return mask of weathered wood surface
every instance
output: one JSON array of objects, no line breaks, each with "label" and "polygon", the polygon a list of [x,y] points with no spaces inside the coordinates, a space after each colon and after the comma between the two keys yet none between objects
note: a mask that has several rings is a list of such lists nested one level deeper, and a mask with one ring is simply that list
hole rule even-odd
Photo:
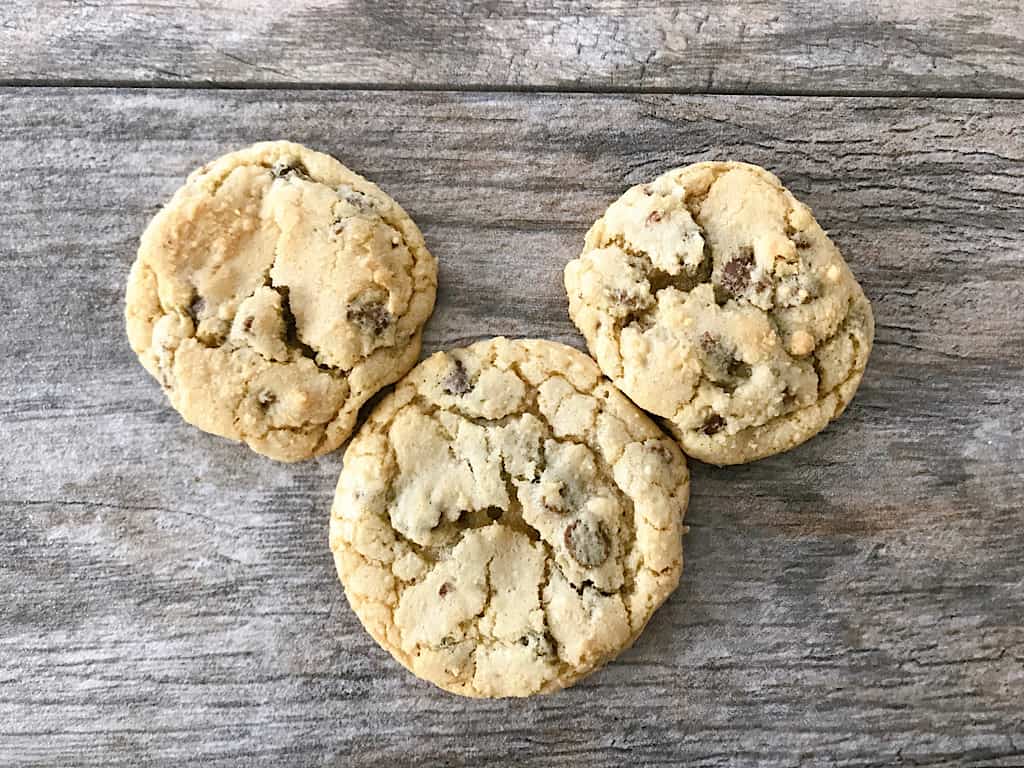
[{"label": "weathered wood surface", "polygon": [[[0,290],[4,318],[0,346],[0,765],[31,765],[627,765],[876,765],[1009,766],[1024,763],[1024,256],[1020,205],[1024,190],[1024,109],[1015,101],[756,98],[275,91],[34,89],[1,89]],[[447,695],[409,676],[361,630],[336,581],[326,543],[328,508],[342,456],[283,466],[185,425],[134,359],[122,331],[122,291],[139,232],[190,169],[223,151],[271,137],[289,137],[334,154],[393,192],[418,220],[441,265],[441,296],[426,333],[429,351],[495,334],[542,336],[582,345],[567,317],[559,272],[580,247],[584,228],[623,188],[673,165],[703,158],[742,158],[773,168],[831,231],[875,305],[877,344],[859,395],[843,418],[801,449],[751,465],[719,470],[695,463],[685,581],[630,652],[573,690],[527,701],[472,702]]]},{"label": "weathered wood surface", "polygon": [[607,89],[758,93],[935,93],[1024,95],[1024,7],[1019,0],[813,0],[699,3],[539,0],[524,2],[404,0],[206,2],[71,2],[67,0],[7,0],[0,9],[0,81],[146,82],[179,85],[207,82],[400,86]]}]

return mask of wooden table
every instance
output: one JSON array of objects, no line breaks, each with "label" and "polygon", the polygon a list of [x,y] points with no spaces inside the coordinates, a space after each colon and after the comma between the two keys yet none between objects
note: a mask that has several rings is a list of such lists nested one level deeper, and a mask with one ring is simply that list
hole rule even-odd
[{"label": "wooden table", "polygon": [[[691,765],[1010,766],[1024,763],[1024,29],[1019,0],[717,2],[673,8],[652,2],[402,2],[108,3],[8,0],[0,10],[0,307],[0,766]],[[497,334],[541,336],[583,346],[567,315],[560,275],[588,224],[626,187],[676,165],[710,157],[765,164],[816,210],[875,304],[877,343],[859,395],[845,416],[806,446],[754,465],[717,469],[694,462],[685,580],[632,650],[569,692],[523,701],[472,701],[450,696],[409,676],[364,633],[345,601],[326,544],[328,511],[342,452],[298,465],[280,465],[185,425],[129,351],[122,322],[123,289],[139,233],[190,170],[224,151],[281,136],[327,151],[378,182],[412,212],[440,263],[441,295],[426,334],[426,352]]]}]

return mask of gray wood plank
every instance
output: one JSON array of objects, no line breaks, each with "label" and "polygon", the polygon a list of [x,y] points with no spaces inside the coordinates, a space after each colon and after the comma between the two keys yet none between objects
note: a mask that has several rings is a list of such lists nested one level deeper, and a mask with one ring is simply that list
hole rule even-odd
[{"label": "gray wood plank", "polygon": [[99,82],[305,84],[592,89],[666,89],[688,92],[788,93],[935,93],[1024,95],[1024,7],[1019,0],[932,0],[922,3],[893,0],[749,0],[667,4],[654,0],[530,1],[526,3],[382,0],[202,3],[113,1],[93,4],[68,0],[8,0],[0,10],[0,79]]},{"label": "gray wood plank", "polygon": [[[0,300],[4,309],[0,351],[0,765],[483,765],[875,765],[1010,766],[1024,761],[1024,438],[1024,261],[1020,209],[1024,186],[1024,103],[1011,101],[169,90],[1,89]],[[326,543],[328,509],[342,454],[292,466],[279,465],[183,424],[132,356],[122,330],[122,290],[138,234],[191,168],[223,151],[271,137],[289,137],[333,153],[392,192],[419,221],[442,266],[439,305],[425,333],[429,351],[499,333],[549,337],[582,346],[566,314],[559,271],[581,246],[583,229],[623,188],[676,164],[704,158],[741,158],[772,167],[813,208],[840,245],[876,307],[878,340],[862,389],[846,416],[796,451],[748,466],[720,470],[695,463],[685,581],[631,651],[569,692],[522,702],[472,702],[449,696],[407,675],[362,631],[337,585]]]}]

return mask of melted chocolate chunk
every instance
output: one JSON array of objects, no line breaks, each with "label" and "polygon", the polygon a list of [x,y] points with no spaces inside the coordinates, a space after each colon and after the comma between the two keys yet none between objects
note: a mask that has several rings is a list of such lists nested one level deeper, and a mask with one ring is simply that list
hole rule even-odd
[{"label": "melted chocolate chunk", "polygon": [[466,394],[473,389],[464,366],[461,361],[454,358],[452,367],[442,383],[442,389],[446,394],[454,396],[460,396]]},{"label": "melted chocolate chunk", "polygon": [[753,249],[749,247],[740,248],[740,254],[725,264],[722,270],[720,280],[721,286],[734,297],[738,297],[743,294],[750,285],[751,273],[755,264]]},{"label": "melted chocolate chunk", "polygon": [[370,298],[349,305],[346,316],[348,321],[356,325],[366,332],[378,335],[391,325],[393,319],[384,302],[378,299]]},{"label": "melted chocolate chunk", "polygon": [[725,421],[722,416],[716,413],[711,415],[705,422],[701,429],[702,432],[706,435],[711,436],[719,432],[725,425]]},{"label": "melted chocolate chunk", "polygon": [[696,265],[686,264],[681,265],[681,270],[678,274],[672,275],[660,269],[654,268],[649,270],[647,275],[651,293],[656,295],[665,288],[671,287],[685,294],[697,286],[708,281],[712,272],[712,261],[710,247],[705,241],[703,252],[703,257],[700,263]]},{"label": "melted chocolate chunk", "polygon": [[276,178],[284,178],[291,175],[304,179],[310,179],[309,173],[301,161],[294,159],[281,159],[274,164],[271,169],[271,174]]},{"label": "melted chocolate chunk", "polygon": [[583,519],[579,519],[572,522],[565,530],[563,539],[567,550],[571,557],[581,565],[590,568],[597,567],[606,561],[610,553],[610,546],[607,536],[599,523],[592,523]]},{"label": "melted chocolate chunk", "polygon": [[750,377],[752,373],[751,366],[741,360],[734,358],[732,358],[728,364],[727,373],[730,377],[741,379],[745,379]]}]

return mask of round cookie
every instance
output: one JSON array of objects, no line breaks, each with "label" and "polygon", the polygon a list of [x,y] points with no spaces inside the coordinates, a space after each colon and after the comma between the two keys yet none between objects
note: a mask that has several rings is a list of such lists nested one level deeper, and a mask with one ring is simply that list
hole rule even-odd
[{"label": "round cookie", "polygon": [[842,413],[857,389],[873,342],[873,318],[870,305],[839,252],[805,205],[796,200],[774,175],[757,166],[731,162],[705,162],[673,170],[625,192],[587,232],[583,253],[565,267],[565,283],[572,317],[602,369],[637,405],[665,419],[687,454],[718,465],[743,463],[785,451],[809,439]]},{"label": "round cookie", "polygon": [[475,697],[526,696],[566,688],[618,654],[635,640],[655,610],[677,586],[682,567],[682,521],[689,495],[689,473],[679,448],[602,376],[591,358],[559,343],[497,339],[430,357],[413,370],[373,412],[347,448],[332,510],[329,541],[349,602],[370,634],[414,674],[454,693]]},{"label": "round cookie", "polygon": [[359,407],[382,387],[400,378],[416,362],[421,346],[421,329],[433,309],[438,268],[415,224],[393,199],[331,157],[288,142],[265,142],[225,156],[195,171],[147,227],[128,281],[125,319],[130,343],[145,368],[160,382],[170,401],[187,421],[206,431],[248,444],[255,451],[281,461],[296,461],[334,450],[350,435]]}]

